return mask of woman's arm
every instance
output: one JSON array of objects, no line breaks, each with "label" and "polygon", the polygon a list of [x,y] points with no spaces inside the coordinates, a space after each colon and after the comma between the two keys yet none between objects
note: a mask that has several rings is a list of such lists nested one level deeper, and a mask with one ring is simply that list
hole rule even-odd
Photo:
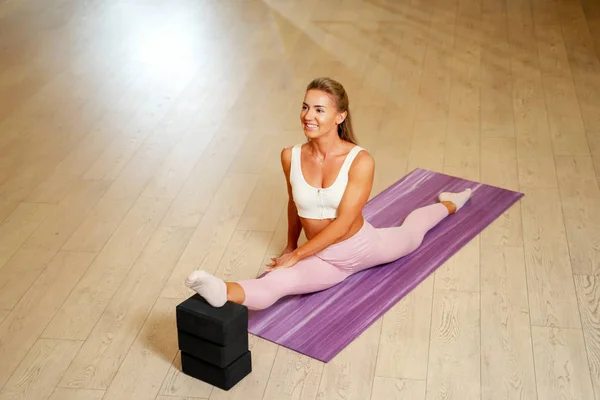
[{"label": "woman's arm", "polygon": [[365,205],[368,200],[372,188],[374,176],[374,161],[371,155],[365,151],[361,151],[354,161],[349,171],[348,183],[338,209],[338,216],[334,221],[311,239],[294,251],[298,260],[311,256],[326,248],[341,238],[349,232],[355,220],[360,216]]},{"label": "woman's arm", "polygon": [[291,148],[284,148],[281,153],[281,161],[287,185],[288,197],[287,215],[288,225],[288,235],[286,248],[284,252],[287,250],[291,251],[296,249],[298,246],[298,241],[302,228],[301,222],[297,210],[295,203],[293,199],[292,190],[290,182],[291,151]]}]

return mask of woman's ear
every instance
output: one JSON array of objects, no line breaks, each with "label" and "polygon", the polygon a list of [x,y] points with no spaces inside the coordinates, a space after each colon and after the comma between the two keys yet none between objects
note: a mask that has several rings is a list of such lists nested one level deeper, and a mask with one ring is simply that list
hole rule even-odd
[{"label": "woman's ear", "polygon": [[342,123],[346,118],[347,114],[347,111],[345,111],[345,112],[337,114],[336,122],[338,125]]}]

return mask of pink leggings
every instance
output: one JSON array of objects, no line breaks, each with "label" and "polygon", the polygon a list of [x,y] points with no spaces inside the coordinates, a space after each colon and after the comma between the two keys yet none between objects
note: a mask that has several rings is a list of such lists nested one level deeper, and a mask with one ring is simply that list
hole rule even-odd
[{"label": "pink leggings", "polygon": [[416,210],[409,214],[401,226],[385,228],[375,228],[365,220],[362,228],[353,236],[341,242],[332,245],[312,256],[305,258],[291,267],[275,270],[258,279],[243,280],[238,282],[245,291],[245,300],[243,304],[250,310],[257,310],[267,308],[284,296],[310,293],[320,291],[334,286],[353,274],[362,270],[393,261],[410,253],[419,247],[426,233],[448,215],[448,209],[443,204],[437,203]]}]

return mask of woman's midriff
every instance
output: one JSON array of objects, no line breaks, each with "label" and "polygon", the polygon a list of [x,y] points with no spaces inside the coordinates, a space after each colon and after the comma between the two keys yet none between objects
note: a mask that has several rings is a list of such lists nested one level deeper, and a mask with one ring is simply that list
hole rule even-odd
[{"label": "woman's midriff", "polygon": [[[333,219],[319,220],[300,218],[302,226],[304,230],[307,240],[311,239],[319,233],[335,220]],[[342,237],[333,243],[338,243],[348,239],[356,234],[362,227],[364,223],[364,218],[361,214],[353,223],[348,233],[347,233]]]}]

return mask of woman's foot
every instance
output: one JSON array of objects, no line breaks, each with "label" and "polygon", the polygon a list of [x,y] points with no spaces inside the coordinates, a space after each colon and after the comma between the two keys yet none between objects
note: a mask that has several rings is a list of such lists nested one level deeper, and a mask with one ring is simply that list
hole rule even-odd
[{"label": "woman's foot", "polygon": [[224,281],[204,271],[197,270],[191,273],[185,281],[186,286],[187,286],[196,292],[206,300],[212,307],[222,307],[227,301],[227,287]]},{"label": "woman's foot", "polygon": [[[440,193],[439,198],[440,202],[445,203],[452,203],[453,207],[449,207],[451,213],[453,213],[461,209],[464,205],[470,198],[473,191],[469,188],[459,193],[445,192]],[[454,208],[454,210],[450,209],[450,208]]]}]

